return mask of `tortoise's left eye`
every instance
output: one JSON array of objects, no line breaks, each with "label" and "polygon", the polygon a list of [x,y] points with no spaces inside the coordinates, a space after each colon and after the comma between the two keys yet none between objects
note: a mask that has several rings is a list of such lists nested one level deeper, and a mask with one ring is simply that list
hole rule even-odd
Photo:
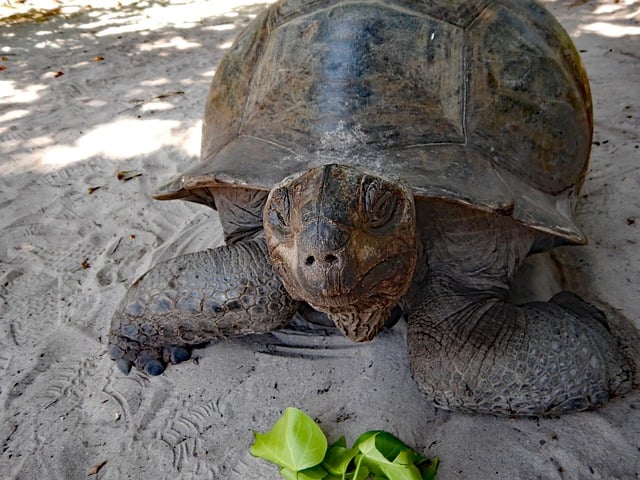
[{"label": "tortoise's left eye", "polygon": [[366,187],[364,193],[364,208],[367,218],[369,227],[373,229],[381,228],[388,224],[393,220],[396,213],[397,205],[397,195],[383,184],[379,181],[374,179]]},{"label": "tortoise's left eye", "polygon": [[290,216],[290,204],[288,192],[285,189],[281,188],[275,191],[274,191],[271,197],[268,214],[268,221],[271,226],[285,232],[289,228]]}]

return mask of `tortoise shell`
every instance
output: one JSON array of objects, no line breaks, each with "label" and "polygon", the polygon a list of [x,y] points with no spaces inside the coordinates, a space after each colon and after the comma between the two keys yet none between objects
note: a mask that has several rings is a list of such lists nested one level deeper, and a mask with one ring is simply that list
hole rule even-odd
[{"label": "tortoise shell", "polygon": [[589,85],[578,54],[567,33],[545,8],[532,1],[396,0],[282,0],[268,8],[241,33],[217,69],[206,101],[200,163],[160,189],[155,196],[160,199],[182,198],[215,206],[211,188],[222,185],[268,190],[286,178],[316,166],[333,163],[346,164],[377,175],[402,178],[412,186],[416,197],[446,200],[505,215],[567,243],[585,243],[585,237],[572,220],[573,204],[587,170],[592,134],[592,109]]}]

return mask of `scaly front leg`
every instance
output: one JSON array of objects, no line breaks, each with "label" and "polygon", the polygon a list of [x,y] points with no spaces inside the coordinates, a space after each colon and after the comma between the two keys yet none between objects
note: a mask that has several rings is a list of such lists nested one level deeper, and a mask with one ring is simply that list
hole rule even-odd
[{"label": "scaly front leg", "polygon": [[408,338],[409,355],[414,376],[422,391],[440,407],[451,410],[509,415],[548,415],[598,407],[612,397],[626,393],[632,389],[638,365],[633,343],[638,341],[638,333],[631,327],[623,334],[610,326],[602,312],[573,294],[566,292],[557,295],[548,302],[538,302],[517,306],[506,302],[508,291],[495,285],[483,285],[468,278],[459,279],[454,272],[431,271],[423,288],[423,296],[409,317]]},{"label": "scaly front leg", "polygon": [[167,363],[178,363],[191,357],[189,347],[217,339],[271,331],[280,328],[289,322],[298,307],[298,303],[291,298],[272,269],[264,240],[252,240],[201,252],[187,254],[157,265],[134,283],[119,306],[113,318],[109,338],[109,355],[124,373],[128,373],[132,365],[153,375],[161,375]]}]

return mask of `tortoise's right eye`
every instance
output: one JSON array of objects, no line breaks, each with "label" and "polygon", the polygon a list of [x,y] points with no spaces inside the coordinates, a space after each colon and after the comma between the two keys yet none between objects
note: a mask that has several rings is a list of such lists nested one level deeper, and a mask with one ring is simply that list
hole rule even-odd
[{"label": "tortoise's right eye", "polygon": [[286,189],[280,188],[273,192],[270,201],[268,214],[267,218],[270,225],[281,230],[288,230],[290,219],[290,202],[288,193]]},{"label": "tortoise's right eye", "polygon": [[363,200],[363,204],[369,227],[374,230],[393,224],[393,220],[397,216],[398,204],[398,200],[396,192],[391,191],[385,184],[375,179],[365,182]]}]

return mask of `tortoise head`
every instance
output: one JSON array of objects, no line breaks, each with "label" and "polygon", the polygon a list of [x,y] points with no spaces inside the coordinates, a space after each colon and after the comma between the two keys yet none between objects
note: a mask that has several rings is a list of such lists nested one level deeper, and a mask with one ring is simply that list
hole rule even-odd
[{"label": "tortoise head", "polygon": [[386,321],[390,312],[406,292],[412,280],[417,260],[417,246],[414,199],[410,187],[399,181],[390,181],[345,165],[324,165],[307,171],[300,176],[276,186],[269,195],[264,212],[264,224],[267,243],[273,266],[291,295],[328,314],[344,334],[356,341],[368,340],[375,336]]}]

